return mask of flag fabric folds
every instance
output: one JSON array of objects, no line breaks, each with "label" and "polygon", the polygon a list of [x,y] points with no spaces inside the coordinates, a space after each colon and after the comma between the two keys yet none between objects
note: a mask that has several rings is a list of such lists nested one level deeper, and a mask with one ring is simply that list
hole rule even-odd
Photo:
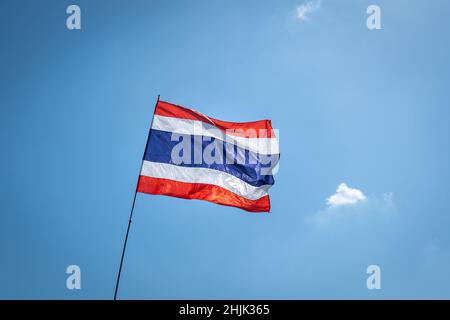
[{"label": "flag fabric folds", "polygon": [[267,190],[275,183],[272,172],[279,160],[279,146],[270,119],[252,122],[227,122],[208,117],[194,110],[175,105],[164,101],[158,100],[155,110],[143,161],[137,188],[137,192],[170,196],[187,199],[198,199],[243,209],[252,212],[270,212],[270,200]]}]

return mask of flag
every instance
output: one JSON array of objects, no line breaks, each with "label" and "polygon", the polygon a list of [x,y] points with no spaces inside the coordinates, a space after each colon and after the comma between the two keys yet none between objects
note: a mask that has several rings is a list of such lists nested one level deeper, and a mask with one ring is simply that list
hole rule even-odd
[{"label": "flag", "polygon": [[194,110],[159,100],[156,105],[137,187],[137,192],[158,195],[163,195],[187,199],[195,199],[209,201],[217,204],[236,207],[252,212],[270,212],[269,188],[274,184],[273,171],[279,161],[279,146],[270,119],[252,122],[230,122],[218,120],[202,114]]}]

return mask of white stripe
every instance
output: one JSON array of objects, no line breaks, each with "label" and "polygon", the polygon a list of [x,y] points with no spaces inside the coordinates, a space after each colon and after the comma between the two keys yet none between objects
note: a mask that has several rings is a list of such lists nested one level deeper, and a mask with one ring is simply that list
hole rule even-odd
[{"label": "white stripe", "polygon": [[238,178],[230,174],[217,170],[207,168],[187,167],[180,166],[164,163],[153,162],[144,160],[142,166],[141,175],[156,178],[168,179],[188,183],[196,183],[216,185],[245,198],[252,200],[256,200],[268,194],[267,191],[271,186],[269,185],[265,185],[258,187],[253,186]]},{"label": "white stripe", "polygon": [[201,121],[154,115],[152,129],[153,129],[181,134],[200,135],[217,138],[223,141],[233,143],[240,147],[251,151],[257,153],[266,155],[279,154],[279,146],[277,138],[250,138],[235,136],[227,134],[218,128],[214,126]]}]

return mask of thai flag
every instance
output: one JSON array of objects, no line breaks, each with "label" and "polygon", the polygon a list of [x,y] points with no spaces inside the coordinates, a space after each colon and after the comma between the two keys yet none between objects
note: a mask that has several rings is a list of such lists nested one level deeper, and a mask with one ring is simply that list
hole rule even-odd
[{"label": "thai flag", "polygon": [[226,122],[206,116],[194,110],[159,100],[157,101],[136,192],[170,196],[187,199],[196,199],[208,201],[223,205],[236,207],[253,212],[270,212],[270,199],[267,190],[275,183],[272,172],[279,160],[279,146],[270,119],[252,122]]}]

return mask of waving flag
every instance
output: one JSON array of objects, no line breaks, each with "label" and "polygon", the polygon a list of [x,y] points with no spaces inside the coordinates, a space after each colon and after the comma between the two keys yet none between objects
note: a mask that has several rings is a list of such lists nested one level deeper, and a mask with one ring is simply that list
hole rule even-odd
[{"label": "waving flag", "polygon": [[274,183],[272,172],[279,159],[279,146],[270,119],[252,122],[227,122],[208,117],[194,110],[159,100],[157,101],[136,192],[170,196],[187,199],[197,199],[240,208],[252,212],[270,212],[270,202],[268,190]]}]

